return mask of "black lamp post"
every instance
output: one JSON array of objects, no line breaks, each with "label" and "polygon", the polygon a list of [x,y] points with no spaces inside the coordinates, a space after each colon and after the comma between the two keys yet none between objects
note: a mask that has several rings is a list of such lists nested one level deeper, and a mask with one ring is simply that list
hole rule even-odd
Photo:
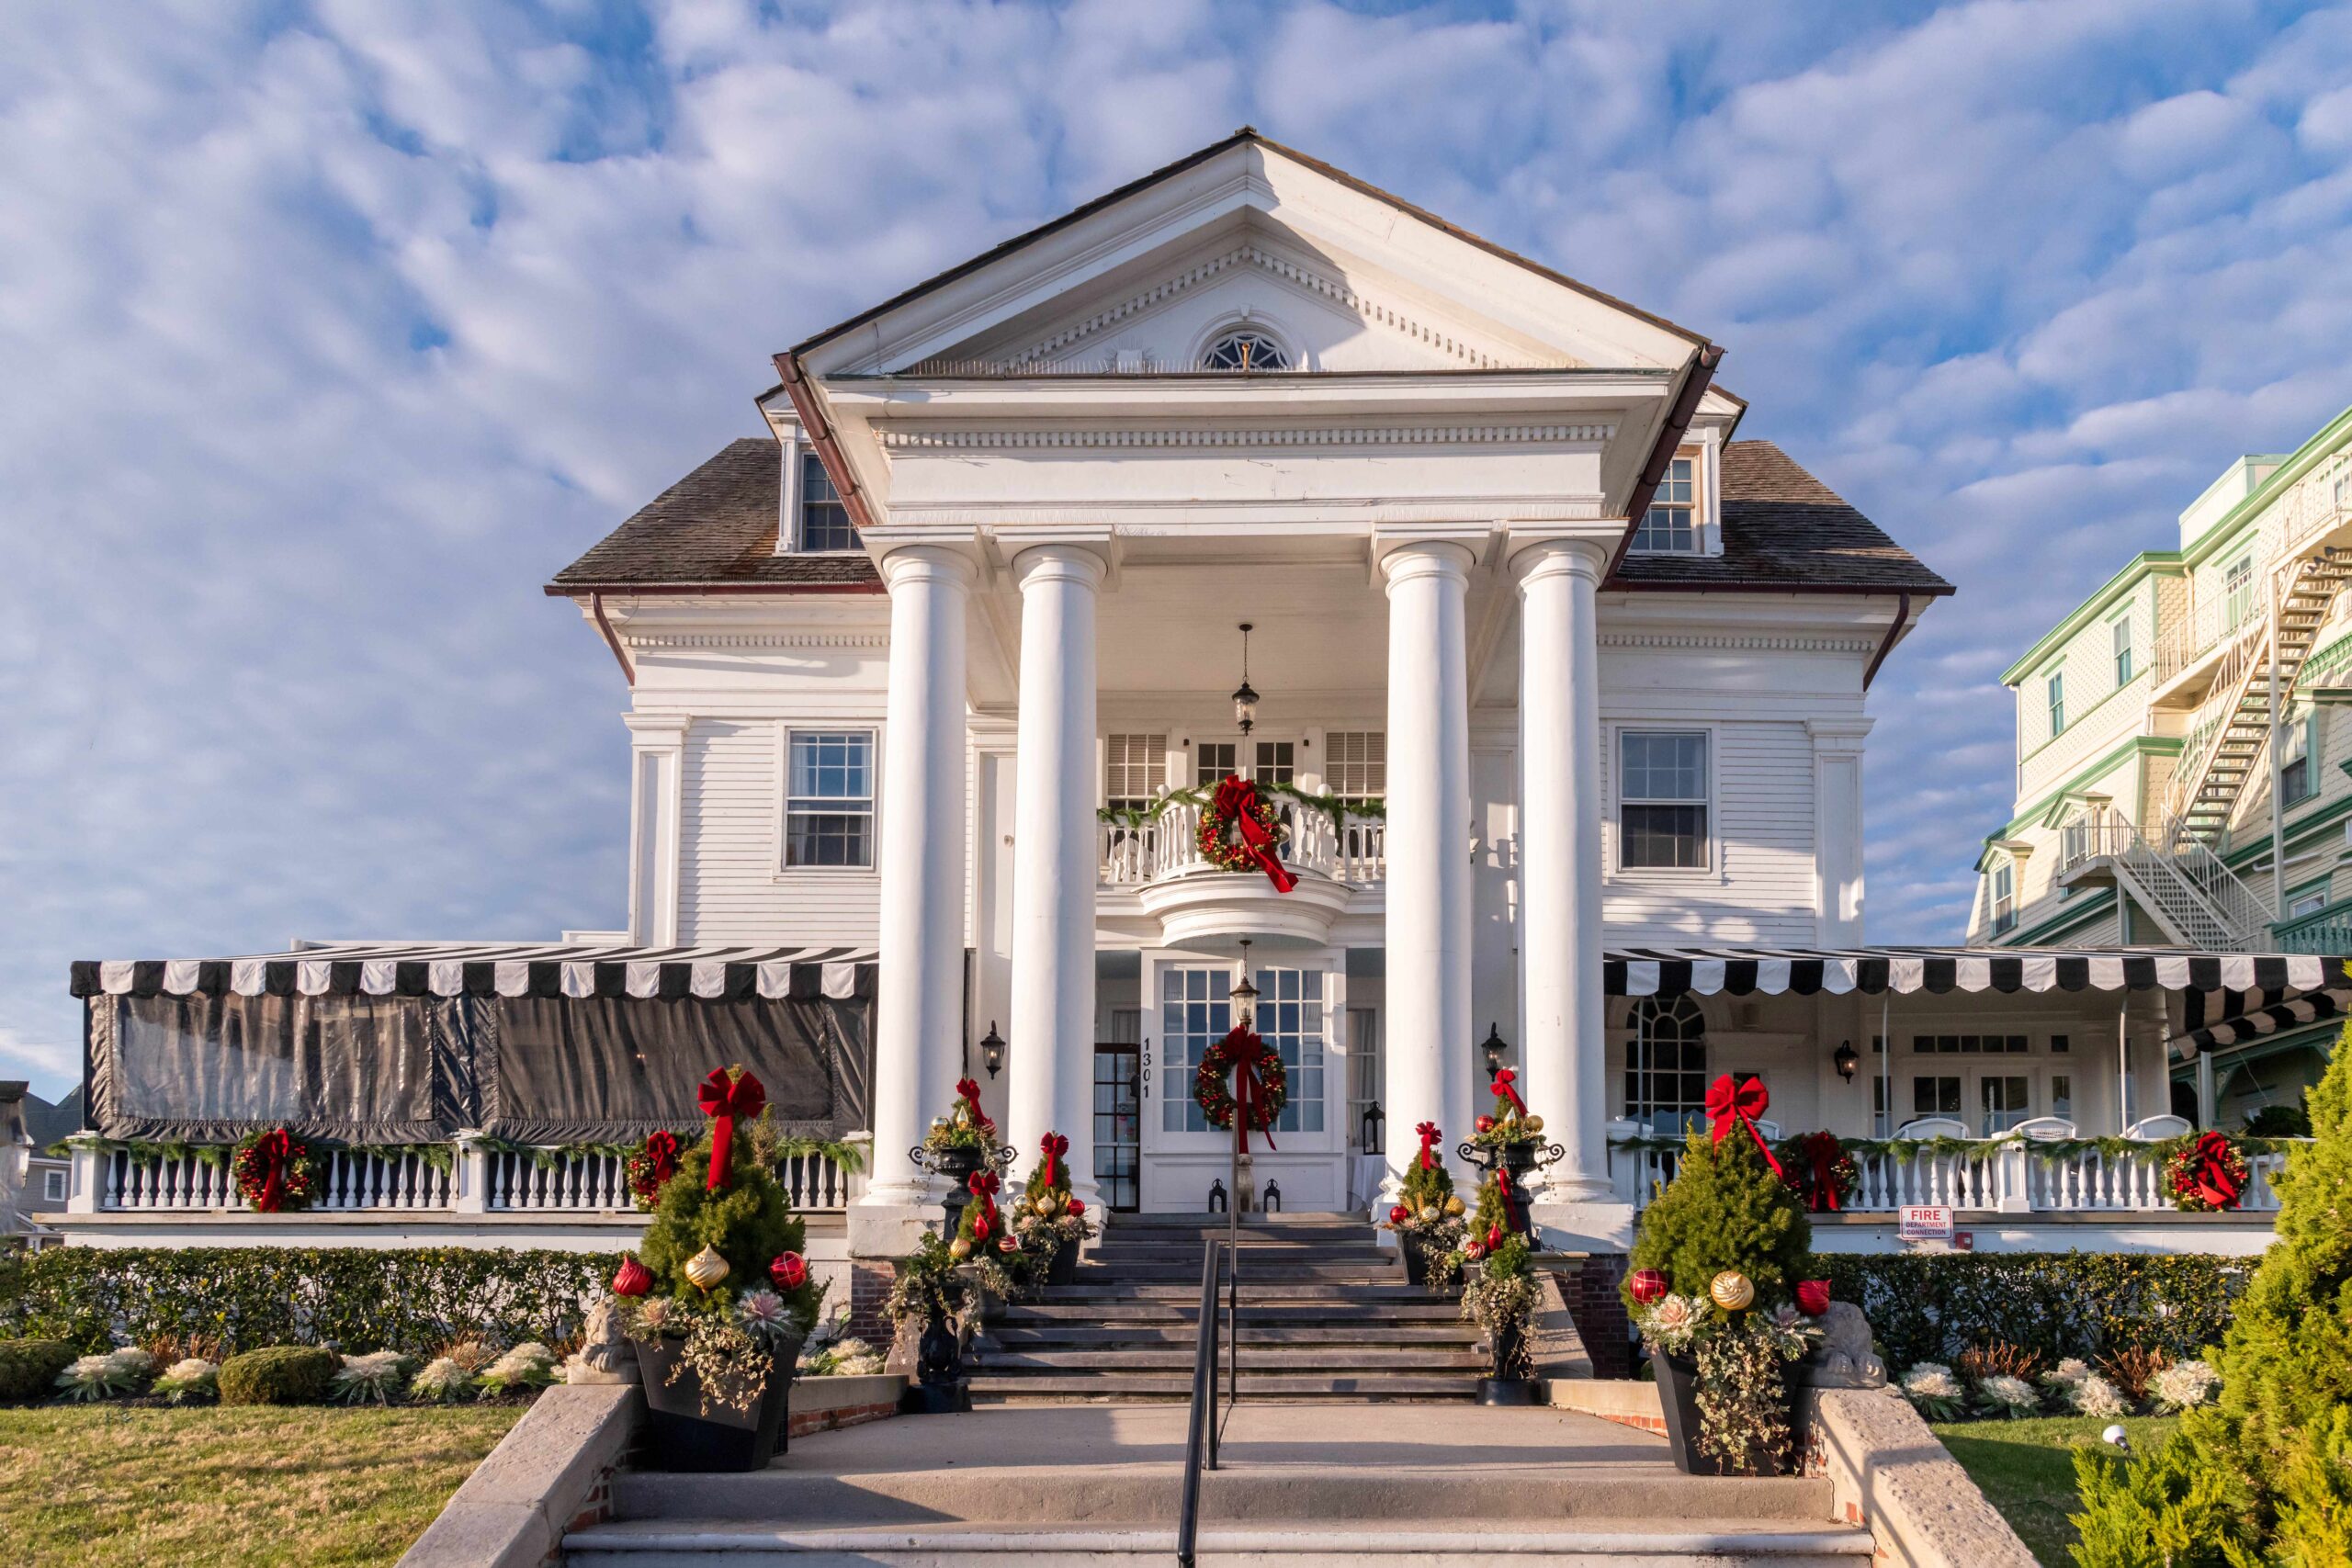
[{"label": "black lamp post", "polygon": [[1377,1101],[1368,1105],[1362,1117],[1361,1152],[1369,1155],[1385,1154],[1385,1113]]},{"label": "black lamp post", "polygon": [[1502,1069],[1509,1046],[1499,1034],[1498,1023],[1490,1022],[1490,1032],[1481,1045],[1490,1079]]},{"label": "black lamp post", "polygon": [[1837,1071],[1844,1081],[1850,1084],[1855,1080],[1859,1066],[1859,1056],[1849,1040],[1842,1042],[1833,1056],[1833,1062]]},{"label": "black lamp post", "polygon": [[980,1042],[986,1071],[991,1079],[997,1077],[1003,1064],[1005,1043],[998,1031],[996,1022],[992,1019],[989,1030]]},{"label": "black lamp post", "polygon": [[1242,677],[1240,684],[1231,695],[1238,728],[1246,738],[1253,729],[1259,695],[1250,684],[1247,672],[1249,635],[1253,628],[1251,623],[1239,623],[1239,629],[1242,635]]}]

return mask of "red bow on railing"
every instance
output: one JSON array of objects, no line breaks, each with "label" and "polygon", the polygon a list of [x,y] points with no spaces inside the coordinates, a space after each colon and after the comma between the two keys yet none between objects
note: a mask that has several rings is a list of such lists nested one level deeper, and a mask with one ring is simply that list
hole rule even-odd
[{"label": "red bow on railing", "polygon": [[1214,813],[1237,824],[1242,847],[1280,893],[1288,893],[1296,886],[1296,879],[1283,865],[1274,852],[1275,835],[1257,818],[1258,794],[1255,783],[1228,773],[1217,786],[1213,805]]},{"label": "red bow on railing", "polygon": [[957,1096],[968,1106],[974,1124],[992,1136],[997,1133],[996,1123],[982,1110],[979,1100],[979,1087],[975,1080],[966,1077],[956,1080],[956,1090]]},{"label": "red bow on railing", "polygon": [[1713,1122],[1712,1138],[1719,1145],[1736,1123],[1745,1127],[1776,1176],[1786,1176],[1757,1126],[1756,1120],[1769,1106],[1769,1095],[1760,1080],[1752,1077],[1736,1089],[1732,1076],[1724,1073],[1710,1086],[1704,1107]]},{"label": "red bow on railing", "polygon": [[1235,1127],[1238,1152],[1249,1154],[1249,1134],[1253,1126],[1267,1137],[1269,1149],[1276,1149],[1269,1132],[1273,1116],[1262,1112],[1264,1088],[1260,1077],[1260,1068],[1268,1059],[1280,1060],[1273,1050],[1259,1036],[1245,1033],[1236,1043],[1232,1057],[1234,1067]]},{"label": "red bow on railing", "polygon": [[2207,1131],[2192,1147],[2192,1159],[2187,1171],[2200,1197],[2216,1209],[2234,1208],[2241,1194],[2242,1185],[2228,1168],[2227,1158],[2231,1151],[2230,1140],[2220,1132]]},{"label": "red bow on railing", "polygon": [[1807,1135],[1803,1145],[1810,1169],[1806,1195],[1811,1212],[1839,1212],[1841,1207],[1836,1167],[1843,1153],[1842,1144],[1835,1134],[1825,1131]]},{"label": "red bow on railing", "polygon": [[993,1233],[999,1216],[994,1195],[1001,1188],[1001,1179],[994,1171],[979,1171],[972,1174],[967,1179],[967,1188],[976,1201],[981,1205],[981,1213],[974,1222],[973,1235],[976,1240],[985,1240]]},{"label": "red bow on railing", "polygon": [[1498,1070],[1489,1090],[1499,1099],[1508,1100],[1516,1113],[1522,1117],[1527,1114],[1526,1106],[1514,1087],[1516,1075],[1512,1069],[1506,1067]]},{"label": "red bow on railing", "polygon": [[1069,1152],[1069,1139],[1064,1135],[1049,1132],[1044,1135],[1041,1144],[1044,1186],[1049,1189],[1057,1186],[1057,1162]]},{"label": "red bow on railing", "polygon": [[266,1133],[255,1145],[255,1153],[266,1172],[262,1190],[254,1201],[256,1211],[262,1213],[279,1212],[285,1200],[288,1169],[292,1159],[293,1139],[283,1128]]},{"label": "red bow on railing", "polygon": [[653,1186],[658,1187],[677,1173],[680,1162],[680,1144],[675,1134],[666,1130],[658,1130],[648,1136],[642,1150],[650,1165]]},{"label": "red bow on railing", "polygon": [[1416,1132],[1420,1140],[1418,1160],[1419,1168],[1425,1170],[1432,1168],[1435,1163],[1432,1152],[1442,1136],[1441,1130],[1434,1122],[1425,1121],[1417,1125]]},{"label": "red bow on railing", "polygon": [[764,1089],[755,1077],[741,1069],[713,1069],[698,1089],[698,1106],[702,1112],[715,1120],[710,1164],[707,1179],[707,1190],[718,1190],[725,1186],[736,1119],[756,1118],[766,1106]]},{"label": "red bow on railing", "polygon": [[1523,1233],[1527,1228],[1519,1195],[1512,1185],[1508,1168],[1498,1167],[1495,1172],[1498,1196],[1502,1201],[1506,1221],[1511,1233],[1516,1234]]}]

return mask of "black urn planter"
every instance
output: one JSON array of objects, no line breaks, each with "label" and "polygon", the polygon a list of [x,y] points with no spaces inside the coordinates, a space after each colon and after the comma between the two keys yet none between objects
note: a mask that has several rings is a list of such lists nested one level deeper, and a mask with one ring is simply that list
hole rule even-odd
[{"label": "black urn planter", "polygon": [[1061,1242],[1053,1253],[1046,1273],[1046,1283],[1050,1286],[1066,1286],[1076,1284],[1080,1259],[1080,1244],[1073,1240]]},{"label": "black urn planter", "polygon": [[1408,1282],[1415,1287],[1427,1286],[1430,1270],[1430,1250],[1427,1244],[1419,1234],[1411,1230],[1399,1230],[1397,1234]]},{"label": "black urn planter", "polygon": [[1528,1405],[1535,1403],[1535,1385],[1532,1380],[1505,1373],[1521,1361],[1523,1330],[1516,1324],[1498,1327],[1492,1335],[1491,1375],[1480,1380],[1476,1402],[1482,1405]]},{"label": "black urn planter", "polygon": [[[1668,1438],[1678,1470],[1692,1475],[1777,1475],[1784,1472],[1770,1453],[1752,1450],[1746,1465],[1736,1467],[1699,1451],[1698,1374],[1694,1360],[1661,1351],[1652,1357]],[[1799,1452],[1799,1436],[1794,1429],[1795,1399],[1803,1375],[1800,1363],[1782,1362],[1779,1372],[1782,1396],[1791,1424],[1791,1458]]]},{"label": "black urn planter", "polygon": [[700,1375],[684,1361],[684,1340],[637,1341],[635,1345],[648,1412],[643,1450],[648,1468],[667,1472],[747,1472],[761,1469],[787,1449],[789,1393],[802,1342],[797,1337],[779,1346],[762,1390],[747,1409],[712,1401],[705,1409]]},{"label": "black urn planter", "polygon": [[968,1386],[960,1376],[961,1346],[956,1332],[949,1325],[944,1313],[934,1311],[928,1316],[917,1344],[916,1381],[901,1392],[899,1406],[901,1415],[954,1413],[971,1409]]},{"label": "black urn planter", "polygon": [[947,1234],[952,1237],[958,1230],[962,1210],[970,1200],[969,1179],[982,1168],[986,1159],[981,1150],[968,1147],[953,1146],[930,1152],[928,1156],[929,1168],[947,1180],[948,1189],[941,1202],[947,1220]]}]

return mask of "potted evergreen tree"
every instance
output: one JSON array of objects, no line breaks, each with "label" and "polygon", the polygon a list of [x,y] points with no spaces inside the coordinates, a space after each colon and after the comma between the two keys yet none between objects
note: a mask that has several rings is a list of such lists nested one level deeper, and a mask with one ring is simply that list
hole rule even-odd
[{"label": "potted evergreen tree", "polygon": [[970,1408],[968,1388],[961,1375],[961,1342],[954,1320],[970,1303],[971,1289],[959,1271],[959,1260],[951,1244],[926,1234],[912,1255],[899,1261],[883,1311],[900,1334],[910,1322],[921,1324],[916,1345],[916,1382],[900,1393],[900,1414],[949,1413]]},{"label": "potted evergreen tree", "polygon": [[734,1120],[757,1116],[765,1100],[757,1080],[739,1067],[714,1072],[705,1087],[705,1104],[719,1103],[713,1129],[660,1188],[638,1257],[626,1259],[613,1285],[641,1369],[649,1416],[645,1451],[650,1468],[699,1472],[758,1470],[785,1446],[789,1390],[801,1345],[813,1325],[821,1292],[810,1282],[803,1251],[805,1229],[782,1187],[744,1140],[733,1140]]},{"label": "potted evergreen tree", "polygon": [[1075,1284],[1080,1246],[1095,1233],[1085,1214],[1085,1203],[1071,1194],[1067,1136],[1049,1131],[1044,1135],[1037,1164],[1013,1207],[1012,1230],[1023,1256],[1042,1262],[1047,1285]]},{"label": "potted evergreen tree", "polygon": [[1491,1372],[1481,1382],[1477,1397],[1481,1404],[1510,1405],[1533,1404],[1532,1360],[1527,1337],[1539,1293],[1532,1261],[1533,1248],[1521,1214],[1515,1213],[1503,1187],[1500,1173],[1490,1173],[1477,1189],[1477,1204],[1468,1218],[1461,1248],[1442,1265],[1449,1276],[1458,1270],[1462,1280],[1461,1316],[1483,1328],[1488,1337]]},{"label": "potted evergreen tree", "polygon": [[1397,1201],[1380,1227],[1397,1234],[1409,1280],[1413,1285],[1435,1285],[1442,1290],[1452,1283],[1463,1241],[1464,1207],[1442,1158],[1442,1134],[1433,1122],[1424,1122],[1418,1127],[1421,1147],[1407,1165]]},{"label": "potted evergreen tree", "polygon": [[1697,1474],[1771,1474],[1786,1470],[1794,1454],[1792,1412],[1796,1364],[1817,1340],[1818,1330],[1798,1304],[1799,1292],[1815,1313],[1826,1309],[1825,1288],[1800,1280],[1810,1250],[1810,1229],[1802,1201],[1774,1168],[1752,1122],[1767,1106],[1761,1084],[1753,1079],[1736,1090],[1726,1074],[1709,1094],[1713,1129],[1691,1128],[1677,1176],[1643,1214],[1624,1290],[1628,1307],[1651,1352],[1668,1436],[1679,1469]]}]

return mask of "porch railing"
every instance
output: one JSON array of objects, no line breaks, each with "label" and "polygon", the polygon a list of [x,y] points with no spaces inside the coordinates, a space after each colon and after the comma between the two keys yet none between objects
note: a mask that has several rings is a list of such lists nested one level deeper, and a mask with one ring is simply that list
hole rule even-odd
[{"label": "porch railing", "polygon": [[[319,1180],[307,1203],[311,1212],[342,1213],[379,1210],[446,1209],[451,1205],[454,1160],[437,1163],[421,1152],[385,1150],[330,1150],[319,1156]],[[146,1154],[119,1148],[107,1152],[101,1165],[100,1207],[111,1211],[205,1210],[242,1206],[226,1156]]]},{"label": "porch railing", "polygon": [[2322,956],[2336,956],[2352,953],[2352,905],[2331,907],[2295,919],[2280,922],[2272,927],[2271,946],[2279,953]]},{"label": "porch railing", "polygon": [[[1909,1205],[1932,1205],[1997,1213],[2165,1213],[2175,1209],[2162,1187],[2163,1159],[2157,1153],[2109,1155],[2089,1148],[2048,1157],[2026,1138],[2006,1137],[1975,1141],[1968,1150],[1937,1149],[1934,1145],[1854,1154],[1860,1176],[1843,1213],[1891,1214]],[[1611,1148],[1611,1175],[1619,1200],[1645,1209],[1674,1174],[1679,1151],[1619,1142]],[[2279,1208],[2273,1183],[2287,1156],[2279,1152],[2248,1155],[2249,1180],[2237,1212],[2267,1214]]]},{"label": "porch railing", "polygon": [[[1099,824],[1099,860],[1102,884],[1112,886],[1135,886],[1178,876],[1218,872],[1199,850],[1200,808],[1188,804],[1174,804],[1150,820],[1137,824],[1106,822]],[[1345,812],[1336,822],[1327,812],[1289,800],[1277,800],[1277,810],[1289,832],[1281,857],[1294,870],[1312,872],[1346,885],[1376,884],[1385,878],[1385,822],[1381,818]]]}]

